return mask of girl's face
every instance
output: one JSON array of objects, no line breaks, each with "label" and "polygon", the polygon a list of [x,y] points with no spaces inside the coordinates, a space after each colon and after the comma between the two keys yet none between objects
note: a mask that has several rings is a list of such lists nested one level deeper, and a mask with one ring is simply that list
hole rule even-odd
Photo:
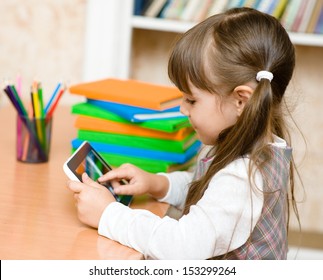
[{"label": "girl's face", "polygon": [[220,98],[217,94],[213,94],[207,91],[199,89],[191,85],[191,89],[192,95],[184,93],[181,105],[181,112],[188,117],[192,126],[196,132],[201,142],[206,145],[214,145],[221,131],[233,125],[237,121],[238,115],[236,102],[238,101],[230,95],[229,97],[224,98]]}]

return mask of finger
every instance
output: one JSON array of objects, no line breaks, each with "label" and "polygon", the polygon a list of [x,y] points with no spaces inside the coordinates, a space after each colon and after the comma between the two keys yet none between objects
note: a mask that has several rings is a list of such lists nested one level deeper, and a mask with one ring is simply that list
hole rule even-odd
[{"label": "finger", "polygon": [[82,175],[82,179],[83,183],[96,188],[101,188],[102,186],[98,183],[91,179],[87,174],[87,173],[84,172]]},{"label": "finger", "polygon": [[130,195],[134,194],[134,190],[132,186],[133,185],[117,185],[119,186],[114,186],[114,192],[119,195]]},{"label": "finger", "polygon": [[[113,188],[116,188],[120,186],[121,185],[120,181],[114,180],[110,180],[109,183]],[[104,183],[105,183],[105,181],[101,182]]]},{"label": "finger", "polygon": [[67,183],[67,187],[72,191],[76,193],[78,193],[82,191],[84,187],[84,185],[80,182],[69,180]]},{"label": "finger", "polygon": [[116,180],[125,179],[131,179],[132,175],[131,172],[127,166],[129,165],[124,165],[126,166],[121,166],[118,168],[110,171],[98,178],[99,183],[100,182]]}]

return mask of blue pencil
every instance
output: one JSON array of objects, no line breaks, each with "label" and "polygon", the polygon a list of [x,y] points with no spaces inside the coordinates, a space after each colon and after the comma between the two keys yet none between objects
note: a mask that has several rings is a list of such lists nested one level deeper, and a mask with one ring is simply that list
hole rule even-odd
[{"label": "blue pencil", "polygon": [[55,89],[46,106],[44,111],[45,113],[46,115],[55,98],[58,93],[60,86],[61,88],[61,83],[58,83],[57,87]]}]

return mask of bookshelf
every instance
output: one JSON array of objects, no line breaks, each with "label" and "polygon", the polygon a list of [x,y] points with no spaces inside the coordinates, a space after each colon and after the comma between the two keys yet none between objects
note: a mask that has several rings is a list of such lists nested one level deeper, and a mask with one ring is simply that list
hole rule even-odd
[{"label": "bookshelf", "polygon": [[[196,24],[191,22],[174,20],[170,20],[133,15],[134,0],[104,1],[106,0],[88,0],[87,5],[87,22],[85,36],[85,59],[83,76],[85,80],[91,80],[111,76],[119,78],[129,78],[131,66],[131,52],[134,29],[149,30],[156,31],[156,36],[160,32],[165,32],[182,33],[186,31]],[[323,47],[323,34],[293,33],[289,33],[292,41],[295,45],[305,46]]]},{"label": "bookshelf", "polygon": [[[170,32],[183,33],[195,25],[196,23],[187,22],[183,21],[183,22],[175,20],[168,20],[157,18],[150,18],[142,16],[132,16],[131,23],[133,28],[161,31]],[[293,43],[297,45],[314,46],[323,47],[323,34],[315,34],[303,33],[289,32],[290,37]]]}]

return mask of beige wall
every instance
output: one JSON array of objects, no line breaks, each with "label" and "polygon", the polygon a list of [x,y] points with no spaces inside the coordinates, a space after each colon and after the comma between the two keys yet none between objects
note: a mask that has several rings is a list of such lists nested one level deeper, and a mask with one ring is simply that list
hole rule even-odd
[{"label": "beige wall", "polygon": [[[29,88],[33,79],[37,77],[43,84],[45,94],[49,95],[60,79],[72,83],[82,80],[84,49],[84,41],[86,0],[0,0],[0,79],[9,78],[14,81],[19,71],[23,78],[23,89],[28,98]],[[323,86],[323,47],[297,47],[297,67],[293,81],[289,89],[289,95],[299,102],[294,112],[295,118],[306,138],[308,144],[306,149],[298,133],[294,133],[295,147],[295,156],[306,190],[305,202],[300,205],[301,218],[304,230],[323,232],[323,173],[321,169],[323,165],[323,97],[321,93]],[[163,84],[168,84],[167,71],[167,63],[168,51],[177,34],[172,33],[135,30],[132,57],[132,77],[143,80]],[[71,102],[70,96],[65,96],[62,102]],[[0,102],[8,102],[0,93]],[[298,197],[302,199],[302,191]]]},{"label": "beige wall", "polygon": [[[85,22],[85,14],[86,0],[0,0],[0,81],[3,82],[3,79],[9,79],[14,82],[19,72],[22,76],[23,92],[28,98],[31,84],[34,78],[41,81],[43,86],[45,98],[50,95],[59,81],[71,83],[82,79],[82,70]],[[2,102],[7,101],[2,95]],[[64,101],[69,98],[66,94]]]}]

